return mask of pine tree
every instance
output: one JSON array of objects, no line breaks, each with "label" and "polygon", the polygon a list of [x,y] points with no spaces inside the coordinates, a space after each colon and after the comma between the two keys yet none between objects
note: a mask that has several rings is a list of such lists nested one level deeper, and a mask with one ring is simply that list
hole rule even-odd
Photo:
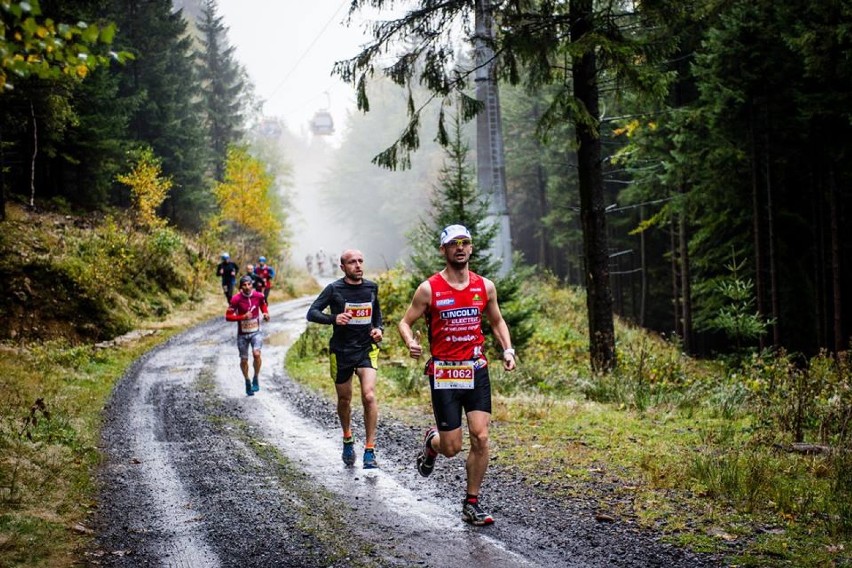
[{"label": "pine tree", "polygon": [[470,147],[464,138],[462,121],[456,114],[452,119],[450,144],[444,149],[446,157],[438,176],[438,184],[431,199],[431,213],[420,221],[409,237],[412,253],[409,260],[412,266],[412,283],[416,285],[444,267],[444,260],[438,250],[438,236],[443,228],[452,224],[462,224],[470,230],[475,245],[470,262],[471,270],[488,278],[495,278],[500,263],[487,254],[496,235],[496,228],[487,223],[488,203],[478,193],[474,172],[468,161]]},{"label": "pine tree", "polygon": [[106,70],[97,70],[75,88],[73,103],[76,110],[77,120],[64,138],[56,157],[51,161],[50,168],[64,180],[60,189],[63,196],[73,203],[95,208],[112,203],[114,180],[126,160],[126,153],[133,143],[128,132],[130,110],[127,99],[118,96],[118,77]]},{"label": "pine tree", "polygon": [[229,44],[227,36],[228,29],[223,23],[223,18],[217,15],[217,0],[207,0],[203,7],[198,28],[202,35],[200,42],[204,49],[196,52],[198,73],[201,81],[206,121],[211,148],[215,180],[224,181],[226,159],[229,146],[239,142],[243,136],[246,95],[245,70],[234,60],[234,47]]},{"label": "pine tree", "polygon": [[151,146],[155,154],[162,159],[163,173],[174,181],[174,186],[164,206],[166,214],[179,226],[193,229],[201,227],[203,218],[212,210],[214,199],[205,179],[208,165],[208,144],[202,121],[203,110],[198,102],[201,98],[192,49],[192,39],[187,33],[187,24],[180,11],[172,12],[170,0],[114,0],[115,18],[119,25],[116,43],[134,53],[136,59],[120,69],[121,84],[120,95],[128,97],[134,108],[130,122],[130,133],[138,140]]},{"label": "pine tree", "polygon": [[[446,158],[439,173],[437,186],[431,200],[431,213],[422,219],[408,237],[412,252],[410,256],[412,291],[420,283],[445,266],[445,259],[439,254],[439,236],[443,228],[452,224],[463,224],[471,233],[474,246],[469,265],[471,271],[494,281],[498,291],[502,314],[512,333],[513,346],[520,349],[532,334],[527,321],[534,307],[525,302],[521,294],[521,283],[532,274],[530,269],[522,267],[518,256],[513,264],[514,269],[504,277],[497,276],[502,263],[489,253],[498,229],[488,221],[488,200],[479,194],[474,173],[468,161],[469,145],[465,140],[461,117],[457,114],[451,117],[451,130],[445,150]],[[483,324],[486,334],[490,329],[485,320]]]}]

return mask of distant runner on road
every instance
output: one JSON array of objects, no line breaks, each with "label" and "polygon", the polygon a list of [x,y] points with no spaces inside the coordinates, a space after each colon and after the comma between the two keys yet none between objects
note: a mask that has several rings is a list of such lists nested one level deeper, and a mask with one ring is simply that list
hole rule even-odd
[{"label": "distant runner on road", "polygon": [[[352,375],[357,375],[360,381],[366,436],[362,467],[369,469],[378,467],[375,452],[378,410],[375,394],[379,345],[383,337],[382,317],[378,297],[379,291],[376,283],[363,278],[364,255],[359,251],[350,249],[341,253],[340,264],[345,276],[328,285],[311,305],[307,314],[308,321],[321,324],[333,325],[333,333],[329,343],[331,374],[337,394],[337,411],[343,434],[343,447],[342,458],[345,464],[350,466],[355,463],[354,439],[351,430]],[[330,313],[324,313],[325,308],[330,308]]]},{"label": "distant runner on road", "polygon": [[234,293],[234,289],[236,284],[236,277],[238,270],[237,264],[230,260],[229,253],[225,252],[221,254],[221,261],[217,266],[217,276],[221,277],[222,288],[227,302],[230,301]]},{"label": "distant runner on road", "polygon": [[411,328],[421,316],[425,317],[428,328],[431,356],[426,365],[426,373],[429,377],[433,411],[437,426],[427,429],[421,452],[416,461],[418,472],[425,477],[431,475],[438,454],[451,458],[462,450],[462,409],[466,414],[470,438],[470,450],[466,461],[467,480],[461,518],[474,525],[488,525],[494,522],[493,517],[482,509],[479,500],[480,489],[489,461],[488,435],[491,413],[491,394],[489,374],[484,349],[485,339],[482,333],[482,314],[486,316],[496,337],[503,349],[503,367],[510,372],[516,367],[515,353],[511,346],[511,336],[498,305],[496,288],[493,282],[470,271],[468,265],[473,250],[472,237],[467,228],[461,225],[449,225],[439,236],[440,251],[446,260],[445,268],[420,284],[398,328],[412,358],[420,358],[423,349]]},{"label": "distant runner on road", "polygon": [[245,266],[245,272],[242,276],[249,276],[252,280],[253,284],[253,288],[259,292],[263,293],[265,286],[264,279],[255,273],[255,268],[253,264],[250,263]]},{"label": "distant runner on road", "polygon": [[254,273],[261,278],[262,278],[264,286],[262,291],[265,298],[268,302],[269,295],[273,284],[273,280],[276,274],[274,269],[268,265],[266,257],[260,256],[258,260],[258,264],[254,267]]},{"label": "distant runner on road", "polygon": [[[240,366],[245,382],[246,396],[253,396],[259,389],[259,375],[262,363],[261,350],[262,350],[261,319],[268,322],[270,318],[266,300],[263,294],[253,289],[253,281],[250,276],[245,275],[240,278],[239,285],[239,292],[232,297],[225,315],[226,321],[233,321],[238,323],[237,345],[240,357]],[[249,348],[251,348],[253,360],[253,378],[249,381]]]}]

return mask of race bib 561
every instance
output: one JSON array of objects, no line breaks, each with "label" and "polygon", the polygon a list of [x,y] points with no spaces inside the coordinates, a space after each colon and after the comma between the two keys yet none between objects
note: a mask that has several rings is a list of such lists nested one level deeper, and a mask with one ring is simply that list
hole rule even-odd
[{"label": "race bib 561", "polygon": [[348,325],[370,325],[372,322],[372,302],[367,302],[357,303],[347,302],[344,307],[344,312],[351,315]]}]

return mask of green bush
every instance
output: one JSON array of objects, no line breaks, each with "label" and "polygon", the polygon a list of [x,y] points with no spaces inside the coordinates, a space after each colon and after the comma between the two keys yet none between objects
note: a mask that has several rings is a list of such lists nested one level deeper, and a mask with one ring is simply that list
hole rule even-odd
[{"label": "green bush", "polygon": [[330,339],[333,326],[309,323],[305,331],[297,340],[292,349],[300,359],[314,358],[328,355],[328,343]]},{"label": "green bush", "polygon": [[797,364],[794,358],[785,352],[755,354],[742,365],[742,380],[751,392],[751,402],[766,434],[771,437],[773,433],[797,442],[814,441],[826,444],[841,445],[849,442],[852,423],[852,375],[850,371],[850,357],[847,353],[836,356],[823,352],[808,361]]}]

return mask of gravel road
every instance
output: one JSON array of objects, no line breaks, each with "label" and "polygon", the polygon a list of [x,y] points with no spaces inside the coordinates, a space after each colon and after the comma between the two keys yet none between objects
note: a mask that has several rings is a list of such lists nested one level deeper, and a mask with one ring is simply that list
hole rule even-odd
[{"label": "gravel road", "polygon": [[[379,470],[348,469],[340,460],[339,430],[333,403],[303,389],[286,375],[282,366],[287,349],[304,329],[309,298],[272,305],[272,320],[266,325],[261,390],[255,397],[245,397],[235,341],[236,325],[217,318],[182,333],[138,360],[118,384],[106,409],[95,545],[85,554],[89,565],[124,567],[297,567],[402,566],[495,568],[506,567],[647,567],[688,568],[725,565],[717,558],[692,554],[661,542],[657,536],[635,529],[628,520],[596,521],[593,505],[584,501],[556,502],[494,463],[489,470],[483,489],[484,503],[496,517],[495,525],[479,528],[468,526],[459,519],[464,476],[464,454],[450,460],[439,458],[434,475],[423,480],[412,465],[423,432],[419,429],[379,417]],[[354,416],[355,432],[364,432],[357,407]]]}]

